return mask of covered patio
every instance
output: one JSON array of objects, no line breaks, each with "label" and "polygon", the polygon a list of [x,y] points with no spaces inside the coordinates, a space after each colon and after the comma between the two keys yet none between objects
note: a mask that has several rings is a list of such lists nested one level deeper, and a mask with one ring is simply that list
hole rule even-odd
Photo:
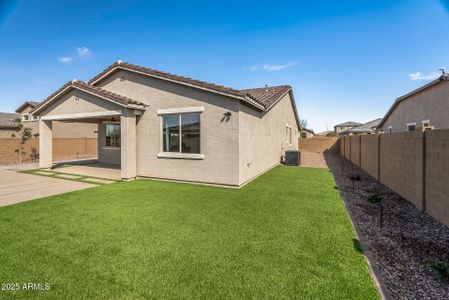
[{"label": "covered patio", "polygon": [[66,121],[75,122],[94,123],[98,124],[98,160],[95,165],[69,166],[71,173],[78,172],[82,175],[96,176],[95,174],[102,175],[97,177],[117,179],[118,175],[122,180],[130,180],[136,178],[136,133],[139,120],[145,109],[145,105],[125,97],[79,81],[71,81],[49,97],[33,111],[33,115],[40,115],[39,128],[39,168],[46,169],[55,167],[52,155],[52,140],[53,136],[52,121]]}]

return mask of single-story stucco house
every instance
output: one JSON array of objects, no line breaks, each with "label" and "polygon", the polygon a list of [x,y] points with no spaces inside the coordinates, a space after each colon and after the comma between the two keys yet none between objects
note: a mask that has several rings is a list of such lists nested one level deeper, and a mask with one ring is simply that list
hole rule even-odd
[{"label": "single-story stucco house", "polygon": [[380,123],[378,127],[378,131],[386,133],[390,133],[412,131],[416,130],[445,129],[449,129],[449,74],[445,73],[435,80],[403,96],[397,98]]},{"label": "single-story stucco house", "polygon": [[233,186],[241,186],[279,163],[286,150],[297,150],[300,125],[291,86],[264,87],[252,89],[238,90],[127,63],[118,61],[87,82],[76,80],[70,81],[51,95],[30,113],[40,117],[40,168],[52,167],[52,121],[68,121],[98,124],[98,159],[100,163],[121,164],[121,179],[131,179],[135,176]]}]

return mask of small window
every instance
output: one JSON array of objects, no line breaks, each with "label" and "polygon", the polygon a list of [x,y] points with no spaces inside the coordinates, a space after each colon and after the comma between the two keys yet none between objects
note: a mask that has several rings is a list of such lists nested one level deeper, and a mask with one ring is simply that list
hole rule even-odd
[{"label": "small window", "polygon": [[301,132],[301,138],[307,138],[307,136],[306,132]]},{"label": "small window", "polygon": [[289,130],[289,144],[292,145],[292,128],[290,125]]},{"label": "small window", "polygon": [[392,133],[392,126],[388,126],[388,133]]},{"label": "small window", "polygon": [[286,125],[285,137],[285,141],[288,142],[289,127],[290,126]]},{"label": "small window", "polygon": [[425,127],[431,126],[430,125],[430,120],[425,120],[423,121],[422,122],[422,126]]},{"label": "small window", "polygon": [[163,152],[172,152],[183,153],[200,154],[200,113],[183,113],[181,114],[168,114],[162,116],[163,125],[162,132],[162,141],[163,143],[162,148]]},{"label": "small window", "polygon": [[28,121],[29,119],[29,115],[23,115],[22,117],[23,121]]},{"label": "small window", "polygon": [[415,131],[416,129],[416,123],[408,123],[407,126],[407,131]]},{"label": "small window", "polygon": [[121,129],[120,124],[106,124],[106,132],[105,136],[106,136],[105,146],[107,147],[116,148],[120,148],[121,146]]}]

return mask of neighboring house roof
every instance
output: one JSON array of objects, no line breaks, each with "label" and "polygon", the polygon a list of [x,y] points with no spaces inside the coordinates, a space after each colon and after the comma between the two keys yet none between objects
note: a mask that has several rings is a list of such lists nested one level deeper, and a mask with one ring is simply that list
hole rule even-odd
[{"label": "neighboring house roof", "polygon": [[363,124],[361,123],[350,121],[348,121],[340,124],[338,124],[333,127],[340,126],[358,126]]},{"label": "neighboring house roof", "polygon": [[383,118],[378,118],[374,120],[373,120],[358,126],[352,128],[344,132],[359,133],[374,133],[379,125],[382,119]]},{"label": "neighboring house roof", "polygon": [[40,102],[36,101],[25,101],[24,103],[15,110],[15,112],[20,113],[26,106],[30,106],[30,107],[34,108],[40,104]]},{"label": "neighboring house roof", "polygon": [[315,134],[313,130],[311,129],[305,128],[301,128],[302,131],[306,131],[310,133]]},{"label": "neighboring house roof", "polygon": [[406,100],[410,97],[427,89],[441,82],[445,81],[449,81],[449,74],[444,74],[435,80],[427,84],[416,89],[411,92],[404,95],[398,98],[397,98],[384,117],[379,124],[378,127],[382,127],[386,121],[390,116],[396,108],[402,101]]},{"label": "neighboring house roof", "polygon": [[16,123],[15,121],[16,119],[20,117],[20,115],[19,114],[11,113],[6,113],[0,112],[0,128],[11,128],[13,129],[18,127],[17,121]]},{"label": "neighboring house roof", "polygon": [[104,89],[97,87],[91,85],[81,81],[77,80],[72,80],[63,86],[55,92],[49,96],[35,108],[32,112],[32,114],[36,113],[50,103],[60,95],[68,91],[73,88],[95,95],[106,100],[117,104],[121,106],[142,109],[144,109],[147,105],[141,102],[132,99]]}]

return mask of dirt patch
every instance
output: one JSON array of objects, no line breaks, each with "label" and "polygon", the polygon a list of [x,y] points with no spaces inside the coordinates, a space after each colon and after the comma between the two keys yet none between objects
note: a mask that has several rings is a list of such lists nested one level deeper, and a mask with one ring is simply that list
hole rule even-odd
[{"label": "dirt patch", "polygon": [[300,166],[304,167],[323,168],[328,168],[325,158],[323,153],[319,152],[301,152],[301,159]]},{"label": "dirt patch", "polygon": [[436,271],[429,266],[429,262],[436,261],[441,262],[447,265],[449,261],[449,229],[427,214],[419,210],[410,203],[347,160],[336,154],[327,154],[325,158],[327,165],[331,170],[353,221],[358,226],[372,253],[372,257],[380,272],[382,279],[394,299],[447,299],[449,292],[449,281],[440,279]]}]

